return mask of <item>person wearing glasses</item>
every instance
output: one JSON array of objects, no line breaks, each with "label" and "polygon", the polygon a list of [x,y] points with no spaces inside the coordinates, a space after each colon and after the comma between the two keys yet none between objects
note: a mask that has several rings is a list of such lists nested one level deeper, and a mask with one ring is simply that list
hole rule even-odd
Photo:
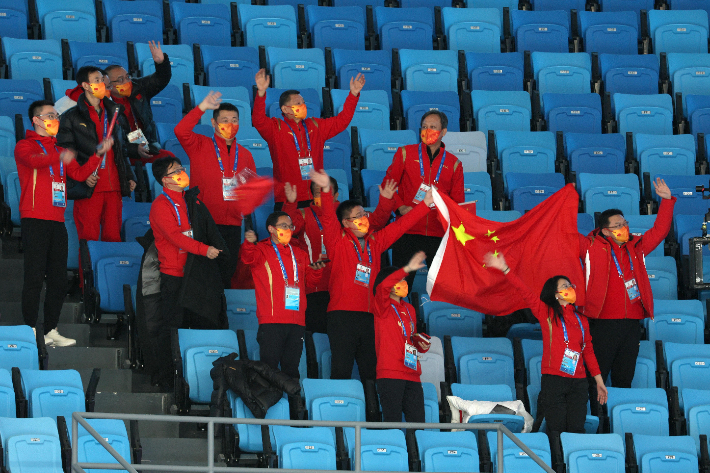
[{"label": "person wearing glasses", "polygon": [[600,372],[592,342],[588,319],[575,308],[576,296],[575,287],[566,276],[561,275],[550,278],[545,282],[538,297],[511,269],[507,264],[503,254],[494,255],[489,253],[484,256],[484,262],[487,268],[501,271],[505,275],[505,279],[517,295],[521,296],[542,326],[543,348],[541,371],[541,388],[538,400],[538,417],[534,427],[539,427],[543,416],[547,423],[547,432],[556,432],[584,433],[584,427],[587,411],[587,403],[589,394],[586,371],[593,377],[596,388],[596,398],[601,405],[606,403],[608,395],[603,376]]},{"label": "person wearing glasses", "polygon": [[123,112],[126,118],[121,124],[126,127],[124,131],[130,140],[127,144],[128,156],[134,165],[138,160],[147,163],[151,163],[161,157],[174,156],[174,154],[161,148],[159,141],[151,107],[151,99],[162,91],[170,82],[172,74],[168,55],[162,52],[160,42],[150,41],[148,43],[155,66],[155,73],[139,78],[132,78],[126,70],[120,65],[116,64],[106,67],[105,72],[108,78],[111,96],[114,101],[124,107]]},{"label": "person wearing glasses", "polygon": [[590,320],[591,334],[596,341],[596,352],[602,376],[606,380],[610,372],[612,385],[616,387],[630,388],[634,375],[640,340],[640,321],[647,317],[653,317],[653,297],[644,258],[663,242],[670,230],[676,198],[662,179],[657,178],[654,183],[655,193],[662,198],[657,216],[653,227],[640,236],[631,235],[622,211],[618,209],[610,209],[601,213],[598,222],[598,228],[586,236],[580,234],[580,257],[585,267],[586,281],[586,301],[582,311]]}]

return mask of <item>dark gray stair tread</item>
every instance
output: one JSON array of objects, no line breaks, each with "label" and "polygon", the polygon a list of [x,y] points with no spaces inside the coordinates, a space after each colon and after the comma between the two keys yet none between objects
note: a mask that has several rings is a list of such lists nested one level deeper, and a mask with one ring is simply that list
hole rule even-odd
[{"label": "dark gray stair tread", "polygon": [[[143,449],[143,464],[151,463],[165,465],[172,465],[207,466],[207,439],[185,439],[163,438],[149,438],[143,439],[141,430],[141,442]],[[215,461],[215,466],[223,466],[225,464]],[[215,442],[215,448],[219,450],[219,442]]]},{"label": "dark gray stair tread", "polygon": [[[124,392],[128,393],[132,392],[132,380],[133,378],[131,370],[121,369],[101,369],[101,376],[97,388],[97,392]],[[93,369],[83,369],[78,370],[82,378],[83,384],[85,391],[92,374]]]},{"label": "dark gray stair tread", "polygon": [[96,396],[95,412],[122,413],[141,414],[170,415],[170,408],[173,403],[173,395],[170,393],[134,393],[112,392],[99,392]]},{"label": "dark gray stair tread", "polygon": [[0,325],[20,325],[24,324],[21,306],[20,298],[19,296],[9,301],[0,301]]},{"label": "dark gray stair tread", "polygon": [[66,323],[59,323],[57,329],[61,335],[70,338],[75,339],[77,343],[76,346],[81,347],[90,347],[90,328],[87,324]]},{"label": "dark gray stair tread", "polygon": [[72,369],[99,368],[118,369],[123,368],[123,364],[126,354],[124,348],[92,347],[51,347],[47,347],[50,369]]},{"label": "dark gray stair tread", "polygon": [[62,307],[62,310],[60,314],[59,323],[62,324],[78,324],[83,323],[83,303],[74,301],[65,301]]}]

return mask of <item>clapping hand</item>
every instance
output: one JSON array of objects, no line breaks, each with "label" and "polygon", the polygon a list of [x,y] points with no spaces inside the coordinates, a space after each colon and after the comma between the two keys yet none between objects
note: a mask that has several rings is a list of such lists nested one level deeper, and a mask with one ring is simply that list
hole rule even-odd
[{"label": "clapping hand", "polygon": [[290,183],[286,182],[284,186],[284,190],[286,198],[289,203],[293,203],[296,202],[297,198],[297,194],[296,185],[290,185]]},{"label": "clapping hand", "polygon": [[381,197],[388,199],[392,199],[394,193],[398,190],[397,186],[397,182],[392,179],[385,181],[384,189],[381,185],[378,185],[379,190]]}]

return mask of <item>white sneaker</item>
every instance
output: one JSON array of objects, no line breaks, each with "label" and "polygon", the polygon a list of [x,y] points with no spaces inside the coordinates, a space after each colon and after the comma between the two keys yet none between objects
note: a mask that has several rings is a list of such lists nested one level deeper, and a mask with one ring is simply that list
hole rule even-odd
[{"label": "white sneaker", "polygon": [[[46,335],[44,336],[45,346],[52,346],[54,343],[54,341]],[[33,326],[33,331],[36,339],[36,330]]]},{"label": "white sneaker", "polygon": [[76,345],[76,340],[65,337],[59,334],[56,328],[51,330],[48,334],[45,335],[45,344],[47,339],[49,339],[51,344],[58,347],[65,347],[72,346]]}]

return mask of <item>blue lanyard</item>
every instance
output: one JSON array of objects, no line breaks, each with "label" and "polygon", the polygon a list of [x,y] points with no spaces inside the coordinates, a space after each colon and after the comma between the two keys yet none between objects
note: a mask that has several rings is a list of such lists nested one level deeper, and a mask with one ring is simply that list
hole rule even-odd
[{"label": "blue lanyard", "polygon": [[[620,265],[616,256],[613,248],[611,248],[611,251],[613,259],[617,269],[618,273],[622,280],[624,279],[622,271]],[[627,252],[629,257],[630,266],[632,273],[633,271],[633,263],[628,248],[625,248]]]},{"label": "blue lanyard", "polygon": [[[394,304],[391,304],[391,306],[395,312],[399,319],[402,329],[404,338],[408,338],[404,322],[403,322],[398,310],[397,309]],[[405,305],[404,307],[405,311],[406,311],[410,321],[410,327],[413,332],[413,322],[410,314],[408,309]]]},{"label": "blue lanyard", "polygon": [[[357,243],[356,242],[351,240],[352,241],[358,257],[358,261],[362,263],[362,259],[360,254],[360,250]],[[366,242],[366,247],[368,254],[369,260],[369,264],[372,265],[372,257],[369,242]]]},{"label": "blue lanyard", "polygon": [[[104,141],[108,138],[106,138],[108,124],[107,113],[107,112],[104,108],[103,115],[104,113],[103,126],[103,137],[102,141]],[[105,152],[102,158],[101,168],[105,168],[106,156],[107,152],[106,154]]]},{"label": "blue lanyard", "polygon": [[[181,218],[179,212],[178,207],[171,197],[166,193],[164,191],[163,194],[169,201],[173,206],[175,210],[177,217],[178,222],[178,226],[181,226]],[[188,217],[188,222],[191,227],[191,220],[186,206],[186,213]]]},{"label": "blue lanyard", "polygon": [[[424,178],[423,154],[422,151],[423,147],[423,143],[420,143],[419,148],[419,154],[420,174],[423,180]],[[440,163],[437,174],[434,182],[438,183],[439,181],[442,170],[446,157],[446,150],[444,150]]]},{"label": "blue lanyard", "polygon": [[[60,158],[60,178],[61,180],[64,176],[64,172],[63,163]],[[46,149],[42,143],[38,140],[35,140],[37,143],[42,149],[44,153],[44,154],[48,154]],[[52,166],[53,165],[49,165],[49,172],[52,179],[54,182],[54,174]],[[59,154],[59,150],[55,144],[55,149]]]},{"label": "blue lanyard", "polygon": [[316,222],[321,232],[323,231],[323,228],[321,223],[314,210],[312,209],[314,208],[310,208],[310,209],[312,212]]},{"label": "blue lanyard", "polygon": [[[223,175],[224,175],[224,169],[222,161],[220,151],[213,135],[212,139],[220,168]],[[233,168],[233,175],[236,173],[238,161],[238,147],[236,147],[236,143],[235,141],[233,144],[236,148],[235,153],[235,158]]]},{"label": "blue lanyard", "polygon": [[[292,127],[287,123],[289,122],[284,121],[284,123],[288,126],[291,131],[293,135],[294,142],[298,153],[300,154],[301,149],[300,148],[295,132]],[[308,153],[309,157],[311,154],[311,147],[309,135],[307,127],[304,122],[302,122],[305,130],[306,141],[307,141]]]},{"label": "blue lanyard", "polygon": [[[575,311],[575,317],[576,317],[580,327],[582,334],[582,350],[584,350],[585,344],[585,331],[577,313]],[[565,343],[567,346],[569,341],[565,322],[563,317],[561,321],[563,329]]]},{"label": "blue lanyard", "polygon": [[[288,283],[288,276],[278,248],[271,238],[270,240],[272,245],[278,258],[284,280],[287,285]],[[297,285],[299,280],[298,277],[298,271],[294,253],[289,243],[288,246],[291,252],[291,255],[294,273],[295,282]]]}]

